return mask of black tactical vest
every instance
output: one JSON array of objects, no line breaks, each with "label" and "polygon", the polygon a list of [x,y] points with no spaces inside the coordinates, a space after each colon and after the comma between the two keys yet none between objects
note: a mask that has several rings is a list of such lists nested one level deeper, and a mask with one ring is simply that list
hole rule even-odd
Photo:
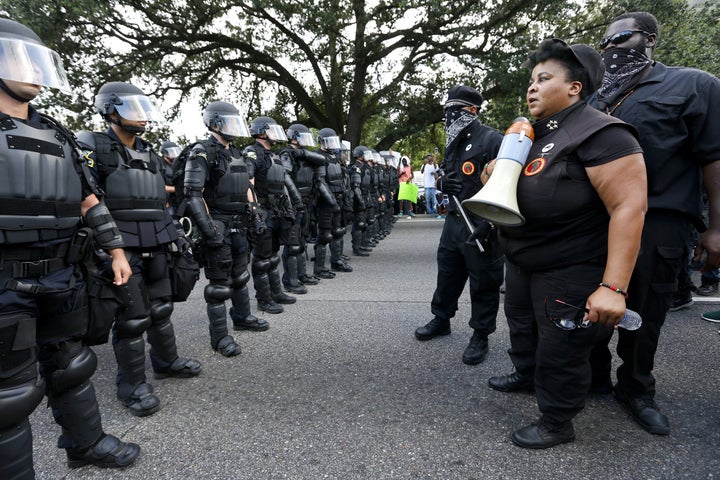
[{"label": "black tactical vest", "polygon": [[209,184],[205,193],[206,202],[210,208],[216,208],[230,212],[244,212],[248,202],[247,192],[250,187],[250,175],[248,165],[236,149],[237,155],[233,156],[230,150],[219,148],[213,145],[207,145],[206,150],[213,149],[216,153],[213,160],[208,154],[208,165],[210,169],[220,173],[209,175],[214,181]]},{"label": "black tactical vest", "polygon": [[0,119],[0,244],[30,243],[71,237],[75,231],[81,217],[82,187],[78,166],[75,162],[72,147],[62,134],[53,128],[39,129],[3,115]]},{"label": "black tactical vest", "polygon": [[285,170],[279,156],[270,150],[267,150],[261,145],[257,143],[246,148],[243,153],[248,157],[254,160],[255,166],[254,176],[255,182],[255,190],[261,202],[266,201],[272,196],[276,196],[284,193],[285,182],[284,184]]}]

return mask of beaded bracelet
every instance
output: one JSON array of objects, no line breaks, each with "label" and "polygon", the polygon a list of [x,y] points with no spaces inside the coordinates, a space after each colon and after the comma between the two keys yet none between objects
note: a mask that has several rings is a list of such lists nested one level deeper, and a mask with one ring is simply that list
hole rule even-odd
[{"label": "beaded bracelet", "polygon": [[628,298],[628,293],[625,291],[613,285],[608,284],[600,281],[599,286],[601,286],[607,288],[622,295],[626,298]]}]

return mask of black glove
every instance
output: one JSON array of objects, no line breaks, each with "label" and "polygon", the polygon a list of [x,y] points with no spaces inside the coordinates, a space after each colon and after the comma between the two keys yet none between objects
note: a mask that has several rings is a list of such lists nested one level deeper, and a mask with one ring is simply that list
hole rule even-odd
[{"label": "black glove", "polygon": [[177,241],[176,239],[175,245],[178,250],[179,254],[183,255],[190,251],[192,246],[190,242],[188,240],[184,235],[180,236],[179,234]]},{"label": "black glove", "polygon": [[263,219],[262,215],[258,213],[253,216],[252,221],[253,227],[253,231],[256,235],[260,236],[264,234],[267,228],[267,227]]},{"label": "black glove", "polygon": [[474,228],[473,234],[470,235],[468,239],[468,243],[473,243],[475,240],[479,240],[481,243],[487,240],[488,237],[493,228],[492,224],[486,221],[482,220],[475,219],[471,219],[471,223],[473,224]]},{"label": "black glove", "polygon": [[441,177],[437,180],[436,185],[437,189],[441,191],[442,193],[450,195],[456,195],[460,193],[462,189],[462,182],[456,178],[456,172],[452,172],[448,174]]},{"label": "black glove", "polygon": [[213,248],[222,246],[224,242],[224,237],[221,233],[217,233],[211,237],[205,239],[207,246]]}]

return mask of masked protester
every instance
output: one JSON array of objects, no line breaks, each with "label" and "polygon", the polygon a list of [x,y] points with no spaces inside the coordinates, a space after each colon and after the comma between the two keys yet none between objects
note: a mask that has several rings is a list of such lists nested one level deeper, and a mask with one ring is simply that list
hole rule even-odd
[{"label": "masked protester", "polygon": [[[470,233],[461,216],[458,203],[451,203],[450,212],[444,224],[437,253],[438,271],[436,288],[431,304],[432,320],[415,331],[416,339],[423,341],[451,333],[450,320],[457,311],[459,298],[469,278],[470,283],[471,313],[469,324],[474,331],[462,359],[464,363],[472,365],[482,362],[488,353],[488,336],[496,330],[496,317],[499,306],[499,289],[503,279],[503,257],[498,245],[496,232],[491,225],[481,219],[475,219],[474,229],[483,246],[484,251],[480,251],[475,241],[469,239]],[[482,188],[481,173],[485,164],[495,158],[503,138],[502,134],[482,124],[478,118],[479,109],[483,99],[479,91],[467,86],[457,86],[450,89],[445,103],[446,145],[444,160],[440,167],[446,173],[437,181],[437,188],[444,193],[455,197],[460,201],[470,198]]]},{"label": "masked protester", "polygon": [[[90,323],[87,295],[88,286],[80,268],[90,247],[90,238],[111,257],[110,279],[117,286],[126,284],[132,272],[123,252],[124,242],[88,170],[74,136],[50,117],[40,114],[30,104],[45,86],[70,91],[60,57],[46,46],[32,30],[12,20],[0,19],[0,116],[3,126],[0,135],[0,212],[4,220],[0,223],[0,378],[0,479],[34,479],[32,435],[28,417],[46,396],[55,420],[63,428],[57,446],[66,450],[69,468],[91,464],[103,467],[125,467],[134,461],[141,449],[137,444],[124,442],[104,432],[95,391],[90,379],[97,366],[96,355],[84,342]],[[29,173],[38,176],[31,181],[25,176]],[[81,217],[87,226],[81,229]]]},{"label": "masked protester", "polygon": [[[605,391],[614,390],[615,398],[628,408],[634,419],[641,427],[653,434],[666,435],[670,433],[670,422],[655,403],[654,359],[667,310],[671,305],[679,271],[687,257],[692,226],[701,233],[695,253],[695,261],[707,254],[702,270],[711,272],[720,266],[720,214],[717,207],[720,203],[720,162],[720,79],[697,69],[669,67],[651,59],[659,40],[659,27],[656,17],[646,12],[632,12],[618,16],[610,23],[600,44],[606,72],[594,103],[603,112],[634,125],[638,130],[648,175],[648,206],[637,265],[629,285],[628,307],[638,312],[644,321],[638,331],[618,331],[617,354],[623,362],[617,370],[617,381],[613,390],[611,378],[611,355],[607,346],[612,332],[607,335],[607,342],[593,352],[593,384]],[[706,228],[701,216],[703,184],[709,201],[710,222]],[[711,312],[703,318],[713,319]]]}]

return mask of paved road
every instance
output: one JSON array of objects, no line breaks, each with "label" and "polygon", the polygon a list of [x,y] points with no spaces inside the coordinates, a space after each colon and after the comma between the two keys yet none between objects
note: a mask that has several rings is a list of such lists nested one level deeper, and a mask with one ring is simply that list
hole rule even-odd
[{"label": "paved road", "polygon": [[323,281],[281,315],[265,316],[272,323],[269,332],[239,334],[243,355],[228,360],[210,350],[201,285],[186,303],[177,306],[174,320],[180,353],[201,360],[205,369],[198,378],[153,381],[164,408],[154,415],[140,420],[125,411],[114,398],[114,359],[109,346],[98,347],[99,369],[94,378],[106,430],[143,446],[142,454],[130,469],[105,471],[91,467],[68,471],[63,453],[54,446],[59,430],[47,408],[39,408],[33,415],[37,477],[41,479],[448,479],[629,479],[720,478],[719,328],[698,318],[704,309],[720,306],[701,304],[669,315],[657,358],[658,403],[669,416],[673,430],[669,437],[652,436],[638,427],[610,396],[593,396],[575,422],[577,441],[545,451],[526,451],[511,444],[510,433],[534,420],[538,413],[533,395],[497,393],[487,387],[488,376],[509,371],[507,325],[501,311],[487,361],[475,367],[461,364],[461,355],[472,332],[468,326],[469,304],[466,293],[449,336],[422,343],[414,340],[413,329],[430,319],[429,301],[435,285],[435,251],[443,220],[418,218],[399,220],[390,236],[367,258],[353,257],[354,272]]}]

